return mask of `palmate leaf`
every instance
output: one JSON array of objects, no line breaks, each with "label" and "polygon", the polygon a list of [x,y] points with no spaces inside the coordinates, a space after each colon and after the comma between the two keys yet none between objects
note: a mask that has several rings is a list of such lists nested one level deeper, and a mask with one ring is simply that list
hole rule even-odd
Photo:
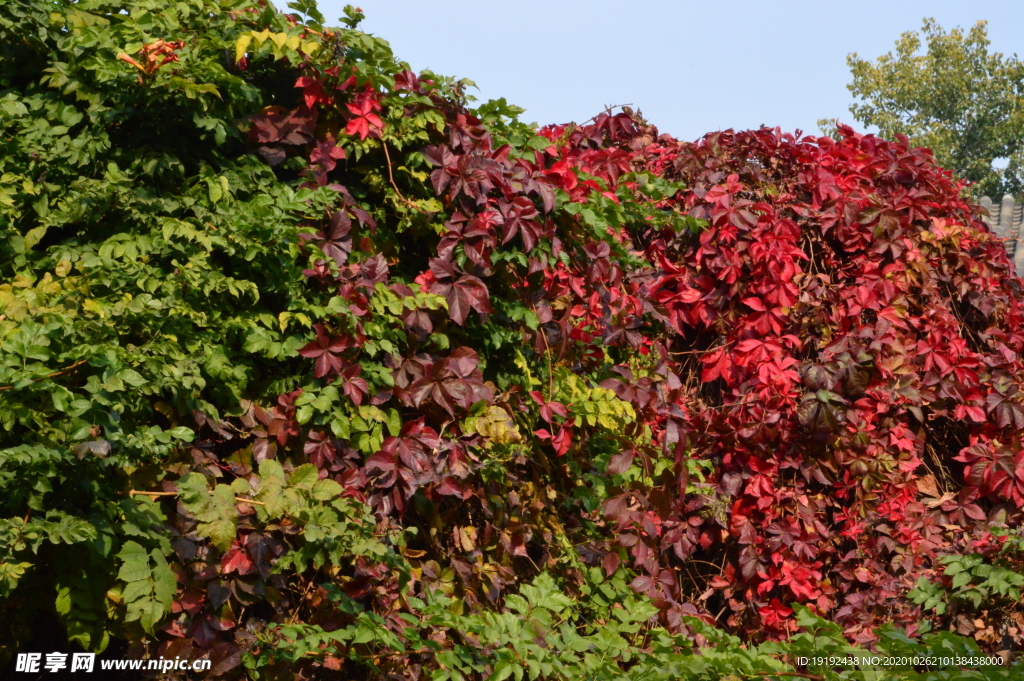
[{"label": "palmate leaf", "polygon": [[238,513],[233,489],[226,485],[217,485],[211,497],[211,502],[207,511],[199,518],[205,521],[197,528],[200,533],[209,536],[216,547],[225,552],[229,548],[236,534],[238,521]]},{"label": "palmate leaf", "polygon": [[235,536],[238,520],[238,513],[234,491],[229,485],[218,485],[210,492],[204,476],[198,473],[190,473],[179,480],[177,486],[184,508],[200,521],[197,531],[202,535],[210,538],[216,546],[222,550],[228,550]]},{"label": "palmate leaf", "polygon": [[989,413],[997,425],[1002,428],[1011,426],[1018,429],[1024,428],[1024,405],[1010,397],[1005,396],[997,392],[991,392],[987,397],[987,405]]},{"label": "palmate leaf", "polygon": [[349,339],[342,337],[332,337],[329,332],[323,325],[318,324],[313,326],[317,338],[302,347],[298,352],[304,357],[315,359],[315,376],[320,377],[341,371],[345,361],[338,354],[350,346]]},{"label": "palmate leaf", "polygon": [[269,518],[280,517],[287,508],[287,502],[283,495],[283,491],[287,485],[283,470],[277,461],[269,459],[260,462],[259,470],[260,480],[256,498],[264,504],[263,509]]},{"label": "palmate leaf", "polygon": [[317,244],[325,255],[333,259],[339,267],[343,266],[346,262],[352,249],[352,240],[350,235],[352,223],[346,210],[341,209],[334,212],[326,229],[322,231],[317,231],[315,235],[304,235],[302,236]]},{"label": "palmate leaf", "polygon": [[432,292],[445,296],[448,304],[448,311],[451,319],[460,325],[464,325],[467,317],[471,310],[475,310],[481,314],[486,314],[493,311],[489,300],[489,293],[486,285],[477,277],[470,275],[464,275],[452,284],[446,283],[435,283],[431,289]]}]

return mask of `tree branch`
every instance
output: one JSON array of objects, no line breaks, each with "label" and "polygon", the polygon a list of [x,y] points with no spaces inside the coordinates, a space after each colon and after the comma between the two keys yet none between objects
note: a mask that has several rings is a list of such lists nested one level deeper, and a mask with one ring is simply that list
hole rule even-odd
[{"label": "tree branch", "polygon": [[387,162],[387,167],[389,179],[391,185],[395,191],[399,199],[409,207],[419,212],[423,213],[427,212],[415,204],[404,196],[398,187],[395,181],[392,168],[392,161],[388,149],[387,143],[381,137],[381,142]]},{"label": "tree branch", "polygon": [[[33,379],[36,382],[56,377],[69,372],[81,365],[85,363],[88,359],[83,359],[63,369],[47,375]],[[0,391],[13,389],[15,386],[0,386]]]},{"label": "tree branch", "polygon": [[[180,492],[166,492],[144,491],[131,489],[129,492],[129,496],[142,495],[148,496],[152,498],[160,496],[177,496]],[[265,506],[265,502],[250,499],[246,499],[241,497],[235,496],[234,499],[239,502],[256,505]]]}]

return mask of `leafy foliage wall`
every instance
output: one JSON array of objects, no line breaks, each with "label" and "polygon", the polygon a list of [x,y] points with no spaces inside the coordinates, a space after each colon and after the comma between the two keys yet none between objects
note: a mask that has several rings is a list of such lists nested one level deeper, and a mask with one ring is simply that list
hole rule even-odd
[{"label": "leafy foliage wall", "polygon": [[[261,678],[665,678],[840,678],[833,668],[794,671],[798,654],[865,654],[850,641],[895,654],[977,655],[1009,649],[1020,631],[1022,363],[1021,288],[998,241],[927,152],[845,130],[839,142],[763,129],[680,143],[631,112],[605,112],[584,124],[531,129],[503,99],[470,109],[463,82],[408,68],[379,39],[358,31],[359,10],[347,9],[348,28],[328,29],[311,2],[289,16],[249,0],[28,2],[0,6],[0,316],[0,648],[7,657],[57,627],[73,647],[128,655],[211,656],[215,675]],[[936,672],[933,678],[1011,678],[1013,669]],[[841,678],[874,678],[872,671],[846,671]]]}]

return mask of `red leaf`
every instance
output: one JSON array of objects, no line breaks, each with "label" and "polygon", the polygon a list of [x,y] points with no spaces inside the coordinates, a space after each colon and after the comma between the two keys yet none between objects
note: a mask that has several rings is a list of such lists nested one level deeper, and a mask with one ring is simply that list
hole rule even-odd
[{"label": "red leaf", "polygon": [[613,551],[609,551],[605,556],[602,562],[602,564],[606,577],[609,577],[616,572],[621,562],[621,559],[617,552]]},{"label": "red leaf", "polygon": [[337,146],[333,137],[329,133],[325,139],[317,141],[315,146],[310,155],[310,162],[314,164],[319,164],[328,172],[335,169],[338,160],[344,159],[346,155],[343,149]]},{"label": "red leaf", "polygon": [[440,494],[464,498],[466,490],[461,483],[456,478],[448,476],[440,484],[435,487],[435,491]]},{"label": "red leaf", "polygon": [[331,100],[325,93],[322,83],[316,78],[308,76],[302,76],[296,80],[295,87],[303,89],[303,96],[306,107],[312,109],[316,103],[330,104]]},{"label": "red leaf", "polygon": [[636,452],[633,450],[628,450],[612,456],[606,469],[606,473],[614,475],[623,473],[630,468],[634,459]]},{"label": "red leaf", "polygon": [[490,313],[492,309],[490,304],[488,290],[485,284],[477,276],[465,275],[453,284],[447,296],[450,318],[460,325],[464,325],[467,316],[471,309],[483,314]]},{"label": "red leaf", "polygon": [[222,574],[227,574],[236,571],[241,575],[251,574],[256,571],[255,565],[244,549],[235,547],[231,549],[223,555],[221,563]]},{"label": "red leaf", "polygon": [[346,128],[346,134],[358,135],[362,141],[368,136],[378,137],[384,126],[383,121],[374,113],[381,110],[380,104],[374,99],[371,92],[364,92],[359,95],[354,103],[345,104],[351,116]]},{"label": "red leaf", "polygon": [[[570,447],[572,442],[572,429],[567,425],[559,429],[551,441],[557,455],[564,455]],[[571,419],[569,423],[571,424]]]},{"label": "red leaf", "polygon": [[324,326],[318,324],[313,326],[317,338],[301,348],[298,352],[304,357],[315,359],[315,377],[323,377],[330,373],[336,373],[341,370],[344,363],[341,357],[335,354],[349,347],[348,339],[340,337],[331,337]]}]

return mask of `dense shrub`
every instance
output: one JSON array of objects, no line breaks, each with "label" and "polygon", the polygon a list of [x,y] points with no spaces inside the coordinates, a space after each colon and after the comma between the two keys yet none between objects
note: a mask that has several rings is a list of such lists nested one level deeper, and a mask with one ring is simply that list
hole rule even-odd
[{"label": "dense shrub", "polygon": [[[0,219],[6,237],[0,245],[0,590],[4,655],[43,643],[56,626],[67,638],[49,642],[126,655],[211,656],[216,674],[270,678],[607,678],[840,677],[830,667],[794,672],[796,655],[865,654],[846,639],[891,654],[966,656],[1010,650],[1020,631],[1021,393],[1021,282],[955,181],[925,151],[844,130],[841,140],[796,137],[773,130],[715,134],[691,145],[662,134],[632,111],[606,111],[585,124],[532,129],[502,100],[470,109],[462,82],[410,70],[378,39],[355,30],[359,10],[347,9],[348,29],[327,29],[312,3],[287,16],[250,0],[30,2],[0,7]],[[931,678],[1010,678],[1014,671],[936,671]]]}]

